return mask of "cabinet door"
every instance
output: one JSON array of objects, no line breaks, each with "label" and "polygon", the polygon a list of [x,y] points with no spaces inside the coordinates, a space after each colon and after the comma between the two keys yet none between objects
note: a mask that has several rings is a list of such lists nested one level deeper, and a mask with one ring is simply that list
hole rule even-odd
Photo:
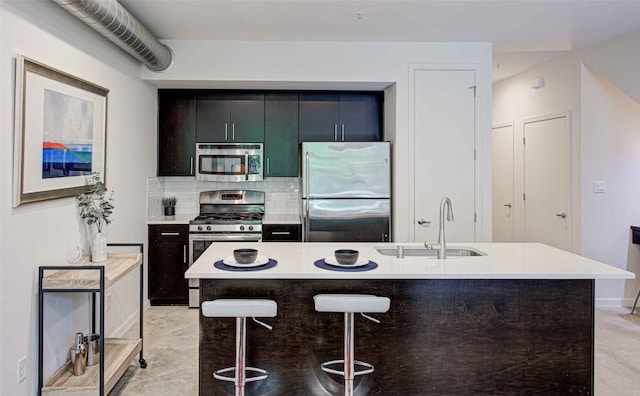
[{"label": "cabinet door", "polygon": [[328,141],[335,141],[336,135],[340,118],[340,98],[339,94],[331,93],[300,93],[299,98],[299,142]]},{"label": "cabinet door", "polygon": [[197,142],[202,143],[225,142],[231,141],[230,106],[230,101],[229,94],[223,93],[212,93],[208,94],[202,94],[197,97]]},{"label": "cabinet door", "polygon": [[183,275],[188,268],[188,225],[149,225],[148,296],[152,305],[183,304],[188,304],[188,282]]},{"label": "cabinet door", "polygon": [[194,95],[190,93],[177,91],[162,91],[158,93],[158,166],[158,176],[188,176],[193,175],[196,135],[196,100]]},{"label": "cabinet door", "polygon": [[265,176],[270,177],[298,177],[298,93],[269,93],[265,95]]},{"label": "cabinet door", "polygon": [[382,141],[381,98],[379,94],[373,93],[340,94],[340,116],[339,135],[338,140],[347,141]]},{"label": "cabinet door", "polygon": [[250,143],[260,143],[264,141],[265,116],[264,93],[235,93],[230,96],[230,111],[229,142]]}]

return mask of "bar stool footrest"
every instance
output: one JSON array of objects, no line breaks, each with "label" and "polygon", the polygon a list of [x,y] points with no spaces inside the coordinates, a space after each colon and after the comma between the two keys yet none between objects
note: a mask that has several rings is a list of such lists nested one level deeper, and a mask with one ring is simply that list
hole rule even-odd
[{"label": "bar stool footrest", "polygon": [[[257,376],[251,377],[246,377],[244,382],[250,382],[267,379],[268,375],[267,371],[263,369],[251,367],[245,367],[245,372],[250,372],[262,374]],[[231,376],[223,375],[223,373],[231,372],[235,372],[235,367],[230,367],[226,368],[220,369],[213,372],[213,377],[216,379],[226,381],[235,382],[236,378]]]},{"label": "bar stool footrest", "polygon": [[[339,360],[334,360],[325,362],[321,364],[321,369],[328,373],[340,375],[344,376],[344,370],[342,371],[336,370],[329,367],[329,366],[341,364],[344,368],[344,358]],[[366,368],[359,370],[354,369],[353,376],[369,374],[373,372],[375,368],[373,364],[368,363],[357,360],[354,360],[354,366],[357,365]]]}]

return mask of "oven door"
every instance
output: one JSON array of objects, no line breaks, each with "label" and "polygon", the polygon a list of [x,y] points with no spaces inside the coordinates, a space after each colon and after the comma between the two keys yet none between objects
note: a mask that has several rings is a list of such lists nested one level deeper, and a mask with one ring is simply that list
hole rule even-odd
[{"label": "oven door", "polygon": [[[189,235],[189,268],[199,258],[210,245],[214,243],[237,242],[262,242],[262,233],[239,233],[235,234],[223,233],[219,234],[213,233],[193,233]],[[200,303],[199,286],[199,279],[189,279],[189,307],[198,308]]]},{"label": "oven door", "polygon": [[219,144],[199,143],[197,147],[196,176],[197,180],[216,181],[254,181],[263,180],[263,169],[262,165],[263,153],[263,145],[258,143],[254,144]]}]

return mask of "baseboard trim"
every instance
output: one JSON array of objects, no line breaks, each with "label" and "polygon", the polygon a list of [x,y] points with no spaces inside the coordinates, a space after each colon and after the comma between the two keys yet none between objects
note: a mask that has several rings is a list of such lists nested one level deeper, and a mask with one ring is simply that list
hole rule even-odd
[{"label": "baseboard trim", "polygon": [[[119,338],[117,337],[122,337],[128,332],[129,332],[132,327],[138,323],[139,319],[139,314],[138,310],[136,310],[130,314],[113,333],[112,337]],[[150,307],[150,303],[147,298],[143,303],[143,313]]]},{"label": "baseboard trim", "polygon": [[621,298],[596,298],[595,301],[595,307],[598,308],[608,308],[617,307],[615,308],[623,307],[623,299]]}]

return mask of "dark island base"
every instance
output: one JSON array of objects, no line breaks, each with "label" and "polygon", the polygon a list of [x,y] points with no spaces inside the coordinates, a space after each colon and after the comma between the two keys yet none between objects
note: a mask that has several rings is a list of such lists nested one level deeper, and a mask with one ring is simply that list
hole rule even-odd
[{"label": "dark island base", "polygon": [[[219,298],[269,298],[278,303],[278,317],[263,320],[275,327],[271,331],[247,320],[247,365],[268,370],[269,379],[247,384],[246,395],[343,395],[342,377],[325,373],[319,368],[320,362],[342,358],[343,314],[319,313],[314,311],[313,296],[319,293],[363,293],[389,297],[392,305],[388,313],[372,315],[382,321],[378,325],[357,314],[355,321],[355,358],[375,365],[375,373],[355,378],[354,395],[588,395],[593,393],[594,351],[594,280],[230,280],[201,280],[201,301]],[[235,339],[235,320],[227,318],[206,318],[200,317],[200,395],[234,395],[233,383],[216,380],[212,377],[213,370],[234,365]]]}]

